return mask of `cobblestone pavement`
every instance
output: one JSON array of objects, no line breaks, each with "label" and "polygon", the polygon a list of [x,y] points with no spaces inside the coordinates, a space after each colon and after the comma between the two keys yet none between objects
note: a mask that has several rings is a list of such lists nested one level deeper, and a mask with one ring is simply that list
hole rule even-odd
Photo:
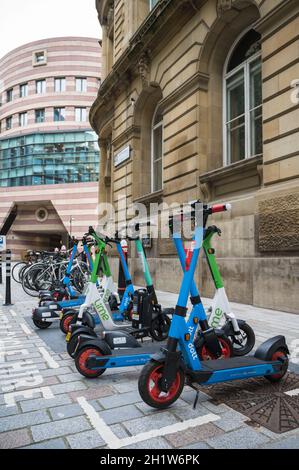
[{"label": "cobblestone pavement", "polygon": [[[13,306],[3,307],[4,286],[0,284],[0,388],[0,448],[135,448],[157,449],[184,448],[195,449],[218,448],[299,448],[299,429],[282,434],[276,434],[249,421],[247,417],[222,404],[216,406],[205,393],[200,393],[196,411],[192,407],[196,392],[186,386],[178,402],[166,411],[155,411],[141,401],[137,388],[137,381],[140,368],[136,367],[106,371],[102,377],[92,380],[85,379],[77,372],[72,359],[64,352],[65,340],[57,325],[52,325],[49,330],[37,331],[30,319],[31,310],[37,301],[22,292],[21,287],[13,282],[12,298]],[[299,316],[238,304],[232,304],[237,317],[247,320],[255,330],[258,344],[268,337],[278,334],[284,334],[292,350],[290,369],[299,372],[295,349],[299,347]],[[176,299],[175,295],[159,291],[160,302],[166,306],[174,306]],[[53,337],[58,348],[52,349]],[[183,423],[183,430],[177,431],[178,425]]]}]

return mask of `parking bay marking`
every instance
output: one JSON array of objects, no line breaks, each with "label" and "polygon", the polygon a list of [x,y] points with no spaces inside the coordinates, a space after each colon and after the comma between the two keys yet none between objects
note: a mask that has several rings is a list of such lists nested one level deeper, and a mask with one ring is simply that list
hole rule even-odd
[{"label": "parking bay marking", "polygon": [[31,330],[23,323],[20,323],[20,326],[25,334],[28,335],[29,335],[33,334]]},{"label": "parking bay marking", "polygon": [[38,348],[43,357],[51,369],[56,369],[60,367],[58,363],[53,359],[47,350],[43,347],[40,347]]},{"label": "parking bay marking", "polygon": [[171,434],[218,420],[220,416],[210,413],[206,415],[169,425],[158,429],[154,429],[137,435],[125,438],[119,439],[91,405],[87,401],[85,397],[82,396],[77,398],[78,403],[86,414],[89,420],[94,428],[107,444],[109,448],[116,449],[157,437],[161,437],[166,435]]}]

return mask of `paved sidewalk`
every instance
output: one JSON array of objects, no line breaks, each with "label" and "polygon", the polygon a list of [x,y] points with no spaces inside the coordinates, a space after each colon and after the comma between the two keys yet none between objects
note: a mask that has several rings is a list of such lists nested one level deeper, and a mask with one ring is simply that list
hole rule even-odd
[{"label": "paved sidewalk", "polygon": [[[4,286],[0,285],[0,375],[0,448],[141,448],[152,449],[188,448],[193,449],[216,448],[299,448],[299,429],[282,434],[275,434],[263,427],[249,421],[247,417],[223,404],[215,405],[206,393],[200,393],[196,411],[192,407],[196,393],[187,386],[177,403],[165,411],[155,411],[141,401],[137,388],[137,381],[140,368],[136,367],[106,371],[101,378],[91,380],[85,379],[77,372],[72,359],[64,352],[55,352],[50,346],[49,336],[54,337],[61,351],[66,347],[64,337],[56,325],[47,330],[37,331],[30,319],[32,307],[36,305],[36,300],[29,297],[13,281],[12,307],[3,307]],[[279,334],[284,334],[291,349],[290,369],[299,373],[299,316],[238,304],[232,304],[236,317],[246,319],[256,332],[257,345],[267,338]],[[158,291],[159,300],[165,306],[173,306],[177,300],[175,295]],[[185,429],[177,433],[177,423],[184,423]],[[203,304],[207,305],[209,301],[205,299]]]}]

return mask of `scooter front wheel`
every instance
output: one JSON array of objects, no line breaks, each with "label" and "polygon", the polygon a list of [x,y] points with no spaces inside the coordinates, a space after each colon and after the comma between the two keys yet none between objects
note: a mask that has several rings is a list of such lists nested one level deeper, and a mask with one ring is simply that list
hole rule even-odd
[{"label": "scooter front wheel", "polygon": [[62,332],[66,335],[68,333],[69,329],[69,327],[74,317],[74,314],[77,312],[72,311],[71,312],[67,312],[64,314],[63,315],[60,321],[60,328]]},{"label": "scooter front wheel", "polygon": [[103,351],[99,347],[93,346],[86,346],[79,350],[76,356],[75,360],[75,364],[77,369],[80,374],[88,378],[94,378],[98,377],[104,373],[106,369],[92,369],[88,368],[87,363],[88,358],[93,355],[100,357],[104,356]]},{"label": "scooter front wheel", "polygon": [[179,368],[175,379],[168,392],[163,392],[160,387],[160,381],[163,374],[164,364],[151,359],[143,368],[139,377],[138,385],[139,393],[144,402],[150,406],[159,409],[163,409],[168,407],[176,401],[181,396],[185,381],[185,374],[183,370]]},{"label": "scooter front wheel", "polygon": [[171,324],[171,322],[170,318],[166,315],[162,313],[162,314],[158,315],[152,322],[150,330],[150,334],[152,338],[156,341],[164,341],[168,336],[169,329]]},{"label": "scooter front wheel", "polygon": [[68,342],[67,343],[67,351],[70,357],[74,357],[78,341],[78,337],[80,336],[80,333],[77,334],[73,333],[70,338]]},{"label": "scooter front wheel", "polygon": [[248,354],[253,348],[255,344],[255,334],[252,328],[246,323],[240,323],[238,322],[241,335],[241,340],[233,335],[229,337],[232,343],[233,351],[234,356],[243,356]]}]

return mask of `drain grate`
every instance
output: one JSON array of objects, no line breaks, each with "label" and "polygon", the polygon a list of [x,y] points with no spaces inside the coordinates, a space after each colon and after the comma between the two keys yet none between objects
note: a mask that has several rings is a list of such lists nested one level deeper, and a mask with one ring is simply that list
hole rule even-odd
[{"label": "drain grate", "polygon": [[[202,387],[202,391],[208,394],[213,399],[214,403],[225,403],[233,409],[243,414],[255,422],[267,428],[275,433],[283,433],[295,429],[299,427],[299,376],[293,373],[288,373],[279,383],[270,383],[265,378],[260,378],[229,382],[215,385]],[[293,390],[293,393],[285,393]]]}]

